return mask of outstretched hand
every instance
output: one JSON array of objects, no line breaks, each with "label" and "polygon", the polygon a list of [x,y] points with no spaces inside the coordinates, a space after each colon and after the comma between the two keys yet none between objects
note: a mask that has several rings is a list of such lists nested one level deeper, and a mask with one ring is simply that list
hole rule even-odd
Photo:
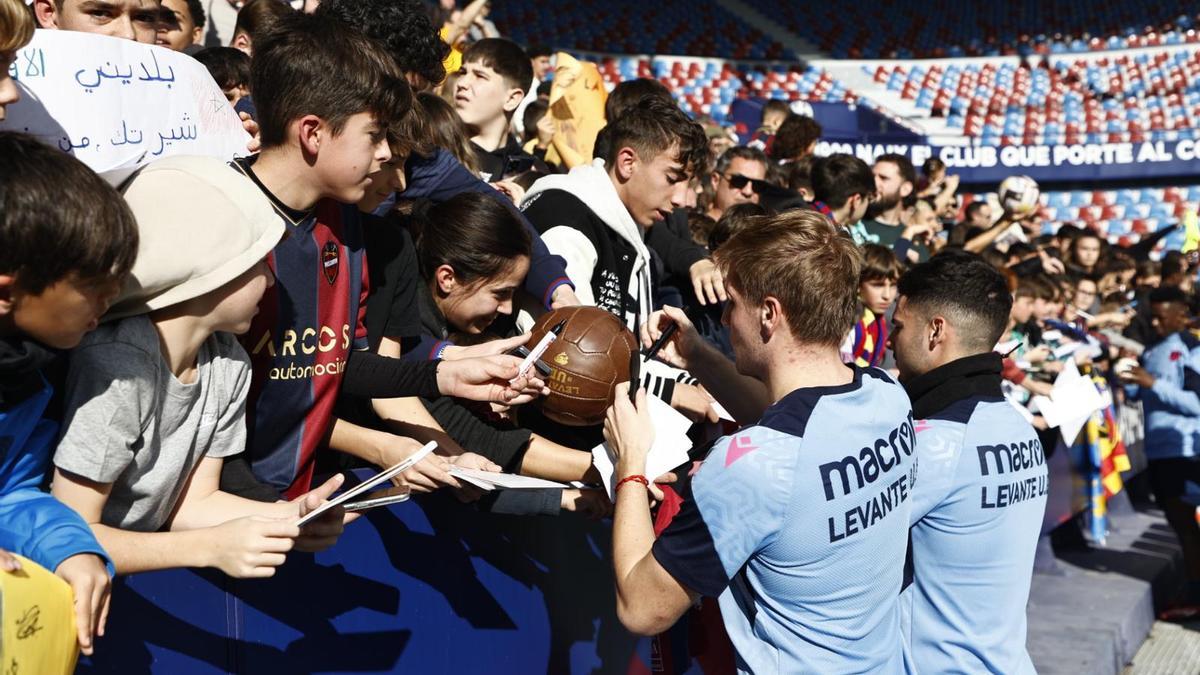
[{"label": "outstretched hand", "polygon": [[541,395],[549,394],[549,390],[534,368],[530,368],[527,373],[517,377],[522,359],[509,355],[494,356],[443,361],[438,365],[437,376],[439,390],[442,394],[476,401],[501,403],[512,406],[526,403]]}]

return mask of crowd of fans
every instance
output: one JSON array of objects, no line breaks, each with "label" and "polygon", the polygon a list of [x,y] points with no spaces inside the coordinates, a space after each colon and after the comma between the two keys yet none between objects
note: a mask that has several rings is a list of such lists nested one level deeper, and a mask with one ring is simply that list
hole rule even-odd
[{"label": "crowd of fans", "polygon": [[[924,371],[895,359],[896,330],[916,334],[916,319],[896,320],[898,295],[952,308],[953,324],[973,315],[948,287],[959,273],[923,263],[966,259],[975,279],[1003,279],[1004,301],[963,282],[1000,310],[1003,390],[1052,449],[1056,432],[1033,403],[1067,366],[1110,380],[1113,397],[1141,396],[1148,410],[1148,449],[1159,492],[1198,580],[1195,516],[1183,499],[1197,472],[1190,443],[1165,441],[1154,430],[1198,424],[1199,344],[1188,330],[1197,262],[1193,255],[1153,250],[1162,232],[1131,247],[1113,246],[1091,230],[1069,226],[1043,236],[1036,214],[1018,215],[983,200],[962,207],[956,178],[934,159],[918,169],[903,155],[813,157],[821,125],[772,100],[748,145],[681,112],[664,84],[646,79],[622,82],[590,108],[563,94],[572,82],[587,83],[587,64],[552,62],[549,50],[499,38],[485,0],[431,7],[418,0],[328,0],[303,2],[199,0],[0,0],[0,113],[19,98],[6,67],[38,28],[101,33],[182,51],[204,64],[254,138],[243,159],[176,157],[153,162],[115,189],[72,157],[17,132],[0,132],[0,544],[57,574],[75,590],[79,646],[89,654],[105,626],[111,575],[180,567],[215,567],[234,577],[269,577],[291,551],[328,549],[355,516],[334,508],[301,528],[295,523],[339,490],[347,467],[391,467],[434,440],[439,448],[394,480],[416,492],[448,490],[488,511],[527,515],[578,511],[599,519],[614,512],[588,451],[604,437],[601,427],[567,428],[523,405],[549,391],[536,373],[517,375],[531,319],[552,308],[583,304],[607,309],[648,342],[668,320],[686,327],[675,350],[643,366],[639,385],[700,425],[717,423],[717,398],[739,422],[753,424],[769,403],[759,394],[726,398],[743,375],[769,381],[773,365],[745,341],[747,303],[762,303],[767,327],[773,293],[799,344],[836,342],[838,362],[912,375]],[[622,617],[643,633],[663,630],[660,619],[636,612],[626,592],[640,589],[670,605],[686,599],[638,577],[640,554],[614,543]],[[523,474],[586,487],[484,493],[450,474],[452,466]],[[881,373],[869,400],[893,426],[863,433],[912,439],[912,410],[889,375]],[[670,530],[654,556],[693,593],[725,589],[687,565],[683,536]],[[831,651],[867,666],[890,663],[876,633],[857,657]],[[754,625],[729,628],[740,658],[750,665],[769,662],[744,645]],[[1118,367],[1166,337],[1177,350]],[[641,481],[656,501],[677,474]],[[893,535],[894,573],[899,584],[906,541]],[[1184,383],[1163,374],[1181,356],[1189,364]],[[832,310],[844,277],[856,298]],[[11,572],[26,563],[0,550],[0,567]],[[606,432],[612,437],[631,410],[616,410]],[[1040,511],[1017,525],[1039,528]],[[1020,544],[1032,557],[1034,531]]]}]

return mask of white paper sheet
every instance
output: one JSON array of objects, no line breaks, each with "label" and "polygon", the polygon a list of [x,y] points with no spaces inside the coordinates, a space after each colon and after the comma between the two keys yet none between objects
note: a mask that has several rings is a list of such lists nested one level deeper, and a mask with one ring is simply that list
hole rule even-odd
[{"label": "white paper sheet", "polygon": [[297,521],[297,526],[302,526],[315,519],[328,510],[407,470],[433,451],[437,446],[436,441],[430,441],[407,459],[377,474],[363,483],[357,485],[331,500],[326,502]]},{"label": "white paper sheet", "polygon": [[1069,444],[1073,442],[1092,413],[1104,407],[1104,400],[1092,381],[1079,372],[1073,360],[1069,360],[1064,363],[1063,370],[1056,379],[1050,396],[1035,396],[1032,400],[1050,427],[1059,429],[1065,443]]},{"label": "white paper sheet", "polygon": [[[692,443],[686,434],[691,425],[691,421],[662,400],[654,396],[646,396],[650,406],[650,413],[655,431],[655,439],[647,458],[646,475],[651,481],[687,461]],[[611,499],[615,500],[615,457],[607,443],[603,443],[592,449],[593,462]]]}]

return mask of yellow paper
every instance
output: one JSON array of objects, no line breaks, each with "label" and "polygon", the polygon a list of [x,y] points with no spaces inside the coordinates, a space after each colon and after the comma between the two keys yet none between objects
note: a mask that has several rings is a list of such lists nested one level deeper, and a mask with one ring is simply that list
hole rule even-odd
[{"label": "yellow paper", "polygon": [[21,571],[14,573],[0,571],[0,672],[6,675],[10,673],[46,675],[70,674],[74,671],[78,655],[71,589],[67,583],[31,560],[16,555],[22,566]]},{"label": "yellow paper", "polygon": [[1197,212],[1194,210],[1186,210],[1183,221],[1185,232],[1185,241],[1180,252],[1187,253],[1200,248],[1200,225],[1198,222]]},{"label": "yellow paper", "polygon": [[549,100],[550,110],[555,126],[555,141],[546,153],[548,162],[572,167],[592,161],[597,134],[605,125],[604,108],[607,97],[602,78],[596,64],[577,60],[567,53],[559,52],[556,56],[555,74]]},{"label": "yellow paper", "polygon": [[[457,44],[450,45],[451,49],[444,61],[443,65],[447,74],[452,74],[457,72],[461,69],[463,52]],[[445,43],[449,34],[449,24],[439,31],[439,36]]]}]

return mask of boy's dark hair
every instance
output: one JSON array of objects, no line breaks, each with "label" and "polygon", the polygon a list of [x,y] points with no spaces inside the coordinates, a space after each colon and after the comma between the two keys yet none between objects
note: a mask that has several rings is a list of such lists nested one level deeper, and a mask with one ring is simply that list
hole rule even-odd
[{"label": "boy's dark hair", "polygon": [[764,207],[758,204],[750,203],[744,203],[735,205],[725,210],[710,230],[707,240],[707,245],[710,251],[715,251],[736,233],[747,227],[752,225],[761,218],[767,216],[770,212]]},{"label": "boy's dark hair", "polygon": [[1016,287],[1012,294],[1014,298],[1028,297],[1036,299],[1038,296],[1038,285],[1029,277],[1024,277],[1018,276],[1018,282]]},{"label": "boy's dark hair", "polygon": [[[979,254],[981,259],[998,271],[1007,271],[1007,264],[1008,256],[993,246],[986,249]],[[1011,290],[1015,291],[1016,276],[1012,275],[1011,279],[1012,281]],[[955,249],[961,252],[963,249]]]},{"label": "boy's dark hair", "polygon": [[931,157],[922,164],[922,173],[927,177],[938,171],[942,171],[946,169],[945,163],[937,157]]},{"label": "boy's dark hair", "polygon": [[509,268],[517,256],[531,257],[532,243],[530,235],[511,210],[499,200],[485,194],[468,191],[428,208],[417,208],[413,214],[413,231],[421,276],[429,281],[440,264],[450,265],[461,282],[468,285],[496,276]]},{"label": "boy's dark hair", "polygon": [[1190,265],[1187,259],[1187,255],[1177,250],[1171,250],[1166,252],[1161,260],[1161,273],[1164,283],[1169,277],[1186,273],[1189,269]]},{"label": "boy's dark hair", "polygon": [[404,117],[412,105],[411,92],[395,62],[379,43],[338,22],[294,12],[256,40],[251,70],[251,85],[257,109],[263,148],[284,144],[288,125],[295,119],[310,114],[319,116],[329,124],[334,134],[340,133],[351,116],[365,112],[372,113],[383,130]]},{"label": "boy's dark hair", "polygon": [[417,112],[417,105],[414,99],[413,110],[397,122],[393,122],[387,129],[387,135],[389,146],[394,157],[402,158],[405,163],[409,157],[414,156],[428,158],[432,156],[436,149],[429,120]]},{"label": "boy's dark hair", "polygon": [[795,160],[806,154],[810,146],[819,139],[823,130],[820,124],[810,117],[802,115],[790,115],[781,125],[775,134],[770,151],[770,157],[776,161],[789,160]]},{"label": "boy's dark hair", "polygon": [[1162,265],[1158,261],[1146,260],[1137,262],[1137,268],[1136,277],[1139,282],[1148,277],[1157,276],[1161,276],[1162,270]]},{"label": "boy's dark hair", "polygon": [[0,131],[0,242],[0,274],[15,275],[17,286],[25,292],[38,295],[49,286],[72,275],[83,281],[105,281],[123,278],[132,267],[138,251],[138,231],[135,218],[118,192],[77,159],[24,134],[12,131]]},{"label": "boy's dark hair", "polygon": [[485,38],[470,45],[462,55],[463,66],[476,62],[494,71],[502,78],[510,89],[518,89],[527,94],[532,83],[533,73],[529,57],[517,43],[503,38]]},{"label": "boy's dark hair", "polygon": [[791,113],[790,107],[787,101],[780,99],[770,99],[763,105],[763,117],[765,118],[768,113],[782,113],[786,115]]},{"label": "boy's dark hair", "polygon": [[524,142],[528,142],[536,139],[538,134],[537,125],[540,120],[549,111],[549,104],[541,100],[535,99],[528,104],[523,113],[522,123],[524,130]]},{"label": "boy's dark hair", "polygon": [[785,187],[794,192],[798,192],[802,189],[812,190],[811,172],[815,158],[811,156],[807,156],[799,160],[789,163],[781,168],[782,176],[785,182]]},{"label": "boy's dark hair", "polygon": [[553,50],[548,46],[544,44],[530,44],[525,50],[530,60],[541,57],[549,57],[553,55]]},{"label": "boy's dark hair", "polygon": [[876,244],[867,243],[862,246],[863,260],[863,265],[860,275],[860,283],[873,280],[886,279],[894,281],[899,279],[903,271],[903,267],[891,248]]},{"label": "boy's dark hair", "polygon": [[1021,242],[1015,242],[1008,248],[1007,253],[1010,258],[1015,257],[1019,259],[1023,259],[1028,256],[1036,253],[1037,249],[1029,243]]},{"label": "boy's dark hair", "polygon": [[478,171],[475,154],[471,147],[470,138],[464,123],[452,106],[445,99],[429,92],[419,92],[414,99],[417,109],[412,117],[418,117],[422,120],[427,140],[434,146],[443,148],[456,158],[463,166],[473,173]]},{"label": "boy's dark hair", "polygon": [[1108,252],[1109,254],[1103,266],[1105,273],[1118,273],[1136,270],[1136,265],[1132,258],[1120,251],[1110,248]]},{"label": "boy's dark hair", "polygon": [[193,57],[203,65],[223,91],[238,86],[249,86],[251,73],[251,58],[240,50],[229,47],[210,47],[197,52]]},{"label": "boy's dark hair", "polygon": [[185,0],[193,22],[196,26],[202,28],[206,25],[207,17],[200,0]]},{"label": "boy's dark hair", "polygon": [[1188,294],[1181,289],[1175,286],[1163,286],[1153,290],[1149,295],[1149,300],[1150,304],[1172,303],[1180,303],[1189,307],[1191,299]]},{"label": "boy's dark hair", "polygon": [[1033,287],[1033,298],[1045,301],[1053,301],[1060,295],[1061,291],[1053,279],[1044,273],[1038,273],[1027,277],[1027,283]]},{"label": "boy's dark hair", "polygon": [[431,21],[424,3],[420,0],[322,0],[314,14],[319,17],[338,20],[357,31],[382,42],[405,74],[415,75],[435,86],[445,80],[446,74],[443,63],[452,49],[440,38],[438,28]]},{"label": "boy's dark hair", "polygon": [[815,160],[810,175],[815,200],[822,202],[831,208],[836,209],[843,207],[851,196],[855,194],[869,196],[875,193],[875,181],[870,167],[862,160],[849,154],[837,153]]},{"label": "boy's dark hair", "polygon": [[668,103],[673,103],[673,99],[669,90],[663,83],[656,79],[644,78],[639,78],[620,82],[608,95],[605,105],[605,118],[610,124],[621,116],[627,110],[635,106],[643,99],[649,97],[656,97]]},{"label": "boy's dark hair", "polygon": [[1012,304],[1012,299],[1004,276],[980,257],[963,251],[949,251],[936,255],[928,261],[914,266],[899,279],[898,294],[906,299],[906,306],[926,317],[939,313],[951,322],[967,348],[980,353],[991,351],[1007,324]]},{"label": "boy's dark hair", "polygon": [[702,210],[691,210],[687,212],[689,234],[693,242],[699,245],[707,247],[710,245],[710,236],[716,225],[716,220],[707,215]]},{"label": "boy's dark hair", "polygon": [[248,35],[256,52],[257,42],[260,36],[271,30],[280,20],[298,13],[287,4],[278,0],[248,0],[238,12],[234,32],[235,36],[240,33]]},{"label": "boy's dark hair", "polygon": [[608,147],[603,158],[610,169],[615,165],[616,156],[624,146],[633,148],[642,160],[647,162],[674,146],[678,148],[677,160],[691,177],[707,172],[709,159],[708,142],[703,128],[689,117],[673,103],[664,101],[656,97],[650,97],[642,100],[608,125]]},{"label": "boy's dark hair", "polygon": [[1069,224],[1065,224],[1060,227],[1055,234],[1056,238],[1070,240],[1072,241],[1088,231],[1083,228]]}]

